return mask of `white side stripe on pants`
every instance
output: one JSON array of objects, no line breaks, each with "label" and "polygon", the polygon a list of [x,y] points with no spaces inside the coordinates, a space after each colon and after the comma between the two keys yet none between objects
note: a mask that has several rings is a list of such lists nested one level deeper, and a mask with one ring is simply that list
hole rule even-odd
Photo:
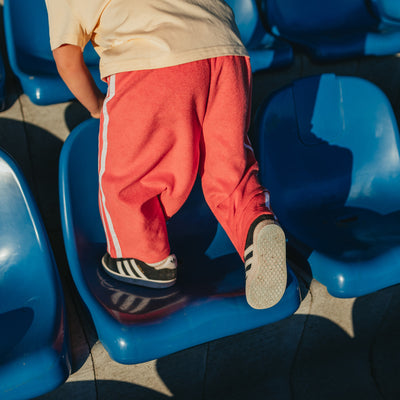
[{"label": "white side stripe on pants", "polygon": [[[109,229],[105,229],[108,242],[112,242],[114,246],[116,253],[116,258],[121,258],[122,254],[119,242],[113,226],[112,220],[110,215],[107,209],[106,201],[103,190],[102,185],[102,180],[105,170],[108,143],[107,141],[109,118],[107,107],[107,103],[114,97],[115,93],[115,75],[111,75],[109,79],[109,84],[108,93],[103,105],[103,112],[102,147],[99,162],[99,180],[100,202],[102,210],[103,222],[107,227]],[[110,232],[111,238],[108,236],[108,232]]]}]

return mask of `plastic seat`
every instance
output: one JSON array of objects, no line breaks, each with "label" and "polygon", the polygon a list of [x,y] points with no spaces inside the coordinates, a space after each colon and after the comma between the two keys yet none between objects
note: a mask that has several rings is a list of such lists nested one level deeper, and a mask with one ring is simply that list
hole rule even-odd
[{"label": "plastic seat", "polygon": [[331,294],[338,297],[353,297],[367,294],[400,282],[400,180],[399,133],[392,107],[383,92],[370,82],[354,77],[338,77],[332,74],[301,79],[274,94],[257,112],[257,133],[260,145],[260,169],[262,182],[271,191],[273,208],[289,237],[289,242],[300,255],[299,260],[308,261],[313,277],[325,285]]},{"label": "plastic seat", "polygon": [[45,230],[34,200],[22,174],[12,159],[0,149],[0,302],[0,398],[4,400],[32,398],[51,391],[64,382],[70,374],[68,343],[66,336],[66,316],[62,291],[58,273]]},{"label": "plastic seat", "polygon": [[400,50],[400,8],[397,0],[328,0],[324,1],[316,0],[299,1],[295,0],[260,0],[263,15],[268,22],[269,27],[273,33],[303,47],[314,60],[331,60],[370,55],[380,56],[397,54]]},{"label": "plastic seat", "polygon": [[[19,79],[23,90],[33,103],[40,105],[48,105],[72,100],[74,97],[58,74],[50,46],[46,5],[44,0],[4,0],[4,25],[8,56],[12,70]],[[99,59],[90,42],[85,49],[84,56],[86,62],[99,87],[105,93],[107,84],[101,81],[98,69]]]},{"label": "plastic seat", "polygon": [[293,54],[292,47],[285,41],[272,35],[265,30],[260,19],[258,9],[255,0],[226,0],[227,4],[232,8],[235,14],[235,19],[241,35],[242,40],[249,53],[253,72],[268,69],[282,67],[286,66],[292,63],[293,59]]},{"label": "plastic seat", "polygon": [[179,268],[177,285],[167,289],[149,289],[123,283],[115,280],[104,273],[101,267],[101,258],[106,251],[105,238],[98,210],[98,180],[97,173],[98,121],[89,120],[75,128],[64,144],[60,160],[60,195],[64,240],[71,273],[77,288],[92,317],[100,340],[113,359],[121,363],[130,364],[151,360],[195,345],[277,321],[294,313],[299,304],[298,281],[290,271],[287,290],[282,300],[271,309],[259,311],[249,307],[244,296],[244,269],[241,261],[206,205],[199,184],[196,185],[190,198],[178,214],[171,219],[168,228],[172,249],[182,262]]}]

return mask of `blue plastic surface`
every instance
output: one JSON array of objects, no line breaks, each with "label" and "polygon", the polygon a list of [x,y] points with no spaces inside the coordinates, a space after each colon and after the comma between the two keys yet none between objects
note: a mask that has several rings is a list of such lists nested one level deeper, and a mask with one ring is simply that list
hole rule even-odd
[{"label": "blue plastic surface", "polygon": [[269,27],[273,33],[303,47],[309,54],[311,58],[318,60],[331,60],[368,55],[374,55],[379,56],[397,54],[400,50],[400,26],[399,22],[400,8],[397,0],[328,0],[324,1],[316,0],[299,1],[295,0],[260,0],[261,11],[268,23]]},{"label": "blue plastic surface", "polygon": [[[4,0],[4,27],[9,61],[14,74],[19,78],[23,90],[33,103],[41,105],[53,104],[72,100],[74,97],[62,80],[59,75],[51,52],[49,35],[48,20],[45,0]],[[98,67],[99,59],[90,42],[86,47],[84,53],[85,61],[95,80],[100,89],[105,92],[107,88],[105,82],[101,81]]]},{"label": "blue plastic surface", "polygon": [[395,26],[400,24],[400,2],[397,0],[370,0],[372,6],[375,13],[380,16],[381,20],[388,25],[395,25]]},{"label": "blue plastic surface", "polygon": [[265,30],[262,24],[257,7],[256,0],[226,0],[227,4],[233,9],[237,26],[238,26],[241,38],[249,53],[253,73],[254,72],[267,69],[282,67],[286,66],[292,63],[293,59],[293,51],[291,46],[285,41],[272,35]]},{"label": "blue plastic surface", "polygon": [[244,296],[244,267],[224,232],[218,225],[203,199],[201,188],[197,183],[191,196],[179,213],[170,220],[168,228],[172,250],[181,262],[178,271],[178,283],[169,289],[149,289],[123,283],[115,280],[104,273],[100,265],[102,256],[106,250],[105,239],[98,208],[98,183],[97,168],[98,122],[90,119],[74,129],[66,141],[62,150],[60,162],[60,195],[64,240],[71,272],[77,288],[93,319],[100,340],[113,359],[121,363],[132,364],[154,359],[208,341],[271,323],[291,315],[299,306],[299,293],[297,280],[290,270],[287,290],[282,300],[271,309],[259,311],[248,306]]},{"label": "blue plastic surface", "polygon": [[289,241],[309,264],[314,278],[324,284],[332,295],[339,297],[350,297],[363,295],[400,282],[400,152],[399,134],[395,117],[389,101],[379,88],[367,81],[353,77],[337,77],[331,73],[299,80],[274,94],[257,112],[257,131],[259,136],[261,181],[271,192],[272,206],[289,237]]},{"label": "blue plastic surface", "polygon": [[29,399],[48,392],[60,385],[66,380],[70,372],[68,345],[66,334],[66,317],[62,289],[50,245],[34,200],[22,174],[12,159],[0,149],[0,336],[0,396],[1,400],[22,399]]}]

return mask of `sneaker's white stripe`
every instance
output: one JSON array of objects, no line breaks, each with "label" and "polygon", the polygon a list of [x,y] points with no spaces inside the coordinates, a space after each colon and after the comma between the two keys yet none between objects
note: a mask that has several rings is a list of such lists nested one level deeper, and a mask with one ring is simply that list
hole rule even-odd
[{"label": "sneaker's white stripe", "polygon": [[116,264],[117,264],[117,268],[120,275],[121,274],[122,276],[126,276],[127,275],[123,268],[122,263],[121,261],[117,261]]},{"label": "sneaker's white stripe", "polygon": [[252,244],[246,248],[244,254],[244,258],[246,258],[249,253],[253,251],[254,247],[254,244]]},{"label": "sneaker's white stripe", "polygon": [[148,279],[143,273],[140,269],[136,264],[135,260],[134,259],[130,259],[130,264],[132,268],[139,276],[140,277],[144,279]]},{"label": "sneaker's white stripe", "polygon": [[[106,201],[102,187],[102,179],[105,171],[106,165],[106,161],[108,145],[108,141],[107,140],[108,134],[109,116],[107,108],[107,103],[114,97],[115,93],[115,75],[111,75],[109,80],[109,84],[108,93],[103,105],[103,117],[102,140],[103,145],[102,146],[101,153],[99,156],[99,184],[100,202],[102,209],[103,222],[107,225],[106,233],[108,242],[112,242],[116,252],[116,258],[122,258],[122,254],[118,238],[114,229],[113,223],[111,217],[107,208]],[[110,233],[111,237],[108,236],[108,230]]]},{"label": "sneaker's white stripe", "polygon": [[135,278],[139,277],[139,275],[134,273],[132,270],[131,266],[128,260],[123,260],[123,262],[125,269],[128,273],[130,276]]}]

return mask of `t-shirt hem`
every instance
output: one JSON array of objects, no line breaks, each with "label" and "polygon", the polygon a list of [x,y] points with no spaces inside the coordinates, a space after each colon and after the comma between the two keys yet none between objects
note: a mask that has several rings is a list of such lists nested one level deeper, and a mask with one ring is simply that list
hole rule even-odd
[{"label": "t-shirt hem", "polygon": [[123,72],[164,68],[175,66],[183,64],[217,57],[228,56],[240,56],[249,57],[247,50],[241,46],[230,46],[230,47],[206,49],[198,49],[183,53],[184,54],[171,54],[160,57],[154,57],[147,59],[131,59],[116,63],[100,61],[100,70],[101,78],[104,79],[108,76],[118,73]]}]

